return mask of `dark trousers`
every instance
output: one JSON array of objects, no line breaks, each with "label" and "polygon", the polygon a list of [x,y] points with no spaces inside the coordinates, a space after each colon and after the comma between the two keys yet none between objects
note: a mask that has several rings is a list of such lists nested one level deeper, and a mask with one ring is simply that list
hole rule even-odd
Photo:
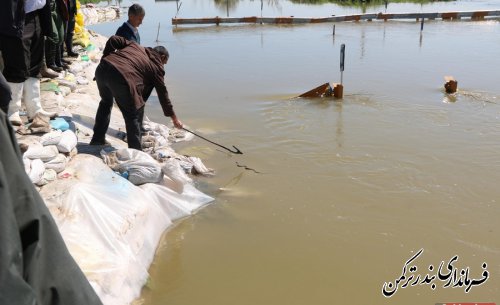
[{"label": "dark trousers", "polygon": [[133,99],[131,95],[129,86],[121,74],[110,64],[102,60],[96,69],[95,76],[101,100],[98,107],[95,119],[94,129],[93,142],[104,142],[106,132],[109,126],[111,113],[113,104],[113,98],[114,98],[123,116],[125,122],[128,142],[128,147],[141,150],[141,138],[140,121],[141,113],[144,109],[143,106],[140,110],[136,109]]},{"label": "dark trousers", "polygon": [[40,23],[37,10],[26,15],[24,29],[22,38],[0,35],[0,47],[2,51],[2,55],[4,60],[4,69],[3,73],[5,77],[9,82],[18,83],[24,82],[29,77],[36,77],[40,71],[42,64],[44,53],[44,38],[42,35]]},{"label": "dark trousers", "polygon": [[66,49],[69,53],[73,52],[73,40],[75,25],[75,16],[70,14],[70,18],[67,23],[66,33],[65,40]]},{"label": "dark trousers", "polygon": [[11,100],[11,89],[2,73],[0,71],[0,110],[2,110],[6,115],[8,112],[8,107]]}]

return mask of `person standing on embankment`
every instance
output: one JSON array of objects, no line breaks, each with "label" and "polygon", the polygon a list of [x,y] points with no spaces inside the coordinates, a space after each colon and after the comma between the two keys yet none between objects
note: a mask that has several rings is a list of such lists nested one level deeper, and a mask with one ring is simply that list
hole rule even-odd
[{"label": "person standing on embankment", "polygon": [[120,36],[128,40],[130,40],[140,44],[140,37],[138,29],[139,25],[141,25],[145,15],[145,10],[140,4],[134,4],[129,7],[128,12],[128,21],[124,22],[117,30],[115,35]]},{"label": "person standing on embankment", "polygon": [[56,113],[46,111],[42,108],[40,94],[40,79],[37,77],[42,67],[44,52],[44,35],[49,35],[52,28],[50,6],[50,0],[6,0],[1,3],[0,18],[0,48],[5,66],[3,72],[12,92],[12,100],[10,101],[8,114],[9,120],[13,125],[22,125],[20,114],[22,101],[24,101],[29,119],[33,119],[36,114],[52,117],[56,116]]}]

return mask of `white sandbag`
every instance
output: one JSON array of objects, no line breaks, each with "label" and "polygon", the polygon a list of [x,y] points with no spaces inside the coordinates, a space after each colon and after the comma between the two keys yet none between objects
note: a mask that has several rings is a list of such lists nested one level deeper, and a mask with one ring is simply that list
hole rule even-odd
[{"label": "white sandbag", "polygon": [[43,177],[45,171],[45,167],[43,161],[39,159],[35,159],[33,160],[32,160],[30,165],[31,165],[30,171],[28,174],[29,177],[32,182],[32,183],[36,184],[36,183],[40,182]]},{"label": "white sandbag", "polygon": [[80,85],[87,85],[89,84],[89,80],[86,78],[81,76],[77,76],[76,79],[76,83]]},{"label": "white sandbag", "polygon": [[177,159],[171,158],[165,160],[165,162],[162,167],[162,170],[165,176],[167,176],[175,182],[182,185],[191,183],[192,179],[188,176],[187,175],[183,169],[181,168],[180,163]]},{"label": "white sandbag", "polygon": [[205,176],[213,176],[215,175],[214,170],[206,167],[203,163],[200,158],[191,156],[191,157],[186,158],[193,164],[193,174],[197,174]]},{"label": "white sandbag", "polygon": [[147,183],[156,183],[161,181],[163,177],[163,173],[160,166],[156,162],[152,162],[137,160],[139,161],[133,160],[121,164],[118,168],[119,173],[128,172],[128,180],[135,185],[139,185]]},{"label": "white sandbag", "polygon": [[152,156],[153,156],[154,159],[159,161],[162,162],[169,158],[178,156],[178,154],[169,146],[165,146],[155,149],[155,151]]},{"label": "white sandbag", "polygon": [[60,142],[57,144],[57,148],[59,152],[68,153],[72,151],[76,146],[78,141],[76,136],[74,132],[70,130],[65,130],[62,134]]},{"label": "white sandbag", "polygon": [[23,163],[26,174],[30,175],[29,174],[31,170],[31,160],[27,158],[23,157]]},{"label": "white sandbag", "polygon": [[80,72],[84,69],[81,63],[77,62],[76,62],[72,64],[71,65],[69,69],[70,72],[74,74],[76,74]]},{"label": "white sandbag", "polygon": [[143,139],[146,138],[146,141],[154,142],[156,147],[161,147],[165,146],[169,144],[168,140],[168,136],[167,138],[165,137],[160,133],[159,132],[150,130],[151,131],[147,131],[147,135],[143,136]]},{"label": "white sandbag", "polygon": [[[59,85],[60,90],[62,91],[62,90],[67,88],[69,89],[69,93],[68,94],[75,91],[77,87],[76,81],[69,80],[65,79],[58,79],[57,81]],[[68,95],[66,94],[62,93],[64,94],[62,95]],[[66,88],[63,88],[64,87]]]},{"label": "white sandbag", "polygon": [[157,147],[157,141],[155,137],[151,135],[143,135],[141,139],[141,145],[143,149],[146,148],[154,148],[156,145]]},{"label": "white sandbag", "polygon": [[163,173],[160,164],[153,159],[150,155],[141,151],[127,148],[117,150],[107,153],[103,151],[101,153],[105,163],[112,168],[112,169],[121,173],[128,172],[128,180],[136,185],[147,183],[158,183],[163,177]]},{"label": "white sandbag", "polygon": [[52,169],[45,169],[45,171],[43,173],[42,177],[39,181],[35,183],[38,186],[42,186],[48,184],[48,183],[57,179],[57,173]]},{"label": "white sandbag", "polygon": [[41,146],[30,145],[28,149],[24,154],[23,156],[32,160],[37,159],[39,159],[43,161],[43,162],[47,162],[53,159],[57,156],[59,152],[57,147],[55,145]]},{"label": "white sandbag", "polygon": [[61,139],[62,135],[62,131],[60,130],[55,130],[41,136],[40,141],[43,146],[51,145],[55,145],[59,143]]},{"label": "white sandbag", "polygon": [[70,87],[64,86],[60,86],[59,88],[61,93],[63,96],[67,96],[72,92]]},{"label": "white sandbag", "polygon": [[53,169],[56,173],[60,173],[61,172],[66,168],[67,160],[66,156],[62,154],[58,154],[58,156],[52,160],[48,162],[45,163],[45,168],[48,169]]},{"label": "white sandbag", "polygon": [[[155,132],[151,134],[157,138],[157,142],[166,143],[183,141],[187,141],[192,139],[195,136],[191,134],[178,129],[170,129],[165,125],[150,121],[148,117],[145,117],[143,123],[143,127],[146,131]],[[158,146],[163,146],[167,144],[163,144]],[[164,138],[162,139],[159,138]]]}]

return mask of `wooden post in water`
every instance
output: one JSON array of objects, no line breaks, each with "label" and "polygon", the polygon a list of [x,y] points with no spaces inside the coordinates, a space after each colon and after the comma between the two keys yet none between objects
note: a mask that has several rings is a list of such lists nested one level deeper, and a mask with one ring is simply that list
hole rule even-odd
[{"label": "wooden post in water", "polygon": [[446,93],[451,94],[456,92],[457,91],[458,83],[453,76],[445,76],[444,78],[446,82],[444,85],[445,91],[446,89]]},{"label": "wooden post in water", "polygon": [[335,23],[333,26],[333,36],[335,36]]},{"label": "wooden post in water", "polygon": [[333,96],[336,98],[343,98],[343,85],[338,83],[333,83]]},{"label": "wooden post in water", "polygon": [[422,32],[424,27],[424,19],[426,18],[422,18],[421,23],[421,27],[420,31]]}]

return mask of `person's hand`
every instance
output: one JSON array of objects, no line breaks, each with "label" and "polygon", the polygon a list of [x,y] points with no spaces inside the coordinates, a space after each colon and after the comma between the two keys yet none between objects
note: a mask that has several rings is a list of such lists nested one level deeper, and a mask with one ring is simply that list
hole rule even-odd
[{"label": "person's hand", "polygon": [[183,127],[183,125],[181,121],[177,119],[177,118],[175,115],[171,117],[173,123],[175,128],[182,129]]}]

